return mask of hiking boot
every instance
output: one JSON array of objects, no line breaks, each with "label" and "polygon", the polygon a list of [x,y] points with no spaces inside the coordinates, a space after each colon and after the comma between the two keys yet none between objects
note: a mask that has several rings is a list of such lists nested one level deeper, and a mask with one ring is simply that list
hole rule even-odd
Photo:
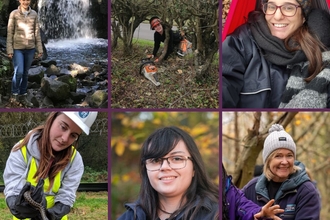
[{"label": "hiking boot", "polygon": [[12,94],[10,100],[10,102],[18,102],[19,101],[18,98],[18,94]]},{"label": "hiking boot", "polygon": [[26,107],[32,107],[34,106],[33,103],[30,102],[27,98],[27,94],[22,94],[24,95],[19,95],[19,102]]}]

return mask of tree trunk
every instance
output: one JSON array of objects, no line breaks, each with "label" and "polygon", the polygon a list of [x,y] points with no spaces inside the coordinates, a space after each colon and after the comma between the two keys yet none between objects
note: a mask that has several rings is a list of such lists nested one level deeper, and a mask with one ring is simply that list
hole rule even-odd
[{"label": "tree trunk", "polygon": [[252,179],[253,175],[253,171],[255,166],[256,161],[259,155],[263,148],[264,141],[268,135],[268,131],[272,124],[281,124],[285,128],[293,119],[298,112],[287,112],[285,113],[275,121],[270,123],[265,129],[259,132],[260,128],[261,112],[256,112],[254,115],[255,120],[251,129],[248,129],[248,133],[243,140],[244,140],[244,148],[237,161],[233,177],[233,182],[237,187],[242,188],[248,181]]}]

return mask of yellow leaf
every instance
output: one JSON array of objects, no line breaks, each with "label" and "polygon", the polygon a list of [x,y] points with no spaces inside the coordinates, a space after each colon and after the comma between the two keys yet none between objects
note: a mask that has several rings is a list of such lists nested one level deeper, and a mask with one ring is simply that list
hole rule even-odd
[{"label": "yellow leaf", "polygon": [[141,121],[137,124],[136,128],[141,129],[144,127],[145,123]]},{"label": "yellow leaf", "polygon": [[118,141],[115,148],[115,152],[118,156],[122,156],[124,154],[125,148],[125,143],[122,141]]},{"label": "yellow leaf", "polygon": [[123,118],[121,122],[123,124],[121,125],[128,126],[132,123],[131,122],[130,118],[126,117],[124,118]]},{"label": "yellow leaf", "polygon": [[118,184],[120,181],[120,176],[118,174],[114,174],[111,179],[111,181],[113,185],[118,185]]},{"label": "yellow leaf", "polygon": [[129,146],[129,149],[133,151],[139,150],[140,149],[140,145],[135,143],[131,143]]},{"label": "yellow leaf", "polygon": [[209,129],[209,127],[204,125],[197,125],[199,126],[195,126],[191,131],[191,135],[193,136],[197,136],[202,134],[208,131]]},{"label": "yellow leaf", "polygon": [[130,180],[130,176],[127,174],[123,175],[122,178],[123,182],[128,182]]},{"label": "yellow leaf", "polygon": [[117,138],[113,137],[111,139],[111,147],[112,149],[115,145],[117,141]]},{"label": "yellow leaf", "polygon": [[152,122],[154,123],[152,124],[158,125],[162,124],[162,120],[161,122],[160,118],[155,118]]},{"label": "yellow leaf", "polygon": [[179,73],[177,74],[182,74],[184,72],[180,69],[176,71]]}]

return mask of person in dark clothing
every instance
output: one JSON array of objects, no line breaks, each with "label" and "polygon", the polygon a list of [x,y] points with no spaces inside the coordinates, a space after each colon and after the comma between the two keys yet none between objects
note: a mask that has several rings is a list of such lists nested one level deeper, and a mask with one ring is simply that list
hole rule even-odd
[{"label": "person in dark clothing", "polygon": [[[155,16],[149,20],[150,24],[150,29],[155,30],[154,37],[154,46],[152,55],[149,55],[149,58],[156,58],[154,62],[158,62],[157,55],[161,42],[165,43],[166,37],[166,32],[169,27],[163,24],[162,23],[159,17]],[[170,54],[174,51],[175,46],[179,44],[182,39],[182,38],[181,34],[170,29],[169,32],[169,38],[168,47],[166,53],[164,57],[164,60],[166,60]]]},{"label": "person in dark clothing", "polygon": [[247,199],[242,191],[235,186],[232,182],[232,177],[228,175],[222,163],[222,197],[223,195],[222,202],[222,220],[246,220],[259,219],[263,219],[263,217],[267,217],[276,220],[280,220],[280,218],[274,215],[285,211],[283,209],[279,209],[279,205],[270,206],[274,203],[274,200],[269,201],[267,204],[262,207]]},{"label": "person in dark clothing", "polygon": [[277,215],[283,220],[292,220],[296,219],[303,220],[319,220],[321,207],[319,194],[313,183],[311,181],[306,172],[305,166],[300,162],[295,160],[296,156],[296,146],[294,141],[290,135],[286,132],[282,126],[278,124],[274,124],[269,130],[269,134],[264,143],[263,154],[264,169],[262,175],[254,178],[244,186],[242,190],[247,198],[260,206],[264,205],[269,201],[273,199],[281,208],[285,210],[284,213]]},{"label": "person in dark clothing", "polygon": [[177,127],[172,126],[159,129],[149,136],[143,144],[140,161],[140,175],[142,179],[139,196],[136,202],[125,204],[127,211],[117,220],[163,220],[167,219],[176,220],[187,220],[196,219],[219,220],[219,188],[211,180],[207,175],[201,155],[195,142],[189,134]]},{"label": "person in dark clothing", "polygon": [[325,37],[330,27],[330,23],[325,12],[320,9],[312,9],[311,0],[261,0],[261,8],[249,14],[247,23],[240,26],[222,42],[222,107],[228,108],[330,108],[330,69],[324,64],[330,61],[330,56],[325,46],[329,45],[329,37]]}]

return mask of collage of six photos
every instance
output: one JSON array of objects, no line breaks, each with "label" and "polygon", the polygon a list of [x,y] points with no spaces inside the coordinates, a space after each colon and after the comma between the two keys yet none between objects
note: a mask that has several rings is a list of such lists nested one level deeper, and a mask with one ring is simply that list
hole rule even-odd
[{"label": "collage of six photos", "polygon": [[253,1],[227,0],[196,1],[190,0],[168,1],[148,1],[143,4],[139,1],[61,1],[26,0],[10,1],[0,0],[0,81],[0,148],[2,152],[0,159],[0,212],[4,219],[170,219],[310,219],[327,219],[330,215],[328,200],[330,179],[326,176],[330,171],[328,160],[329,145],[328,136],[329,107],[328,53],[326,49],[329,44],[326,25],[330,27],[329,0],[257,0]]}]

